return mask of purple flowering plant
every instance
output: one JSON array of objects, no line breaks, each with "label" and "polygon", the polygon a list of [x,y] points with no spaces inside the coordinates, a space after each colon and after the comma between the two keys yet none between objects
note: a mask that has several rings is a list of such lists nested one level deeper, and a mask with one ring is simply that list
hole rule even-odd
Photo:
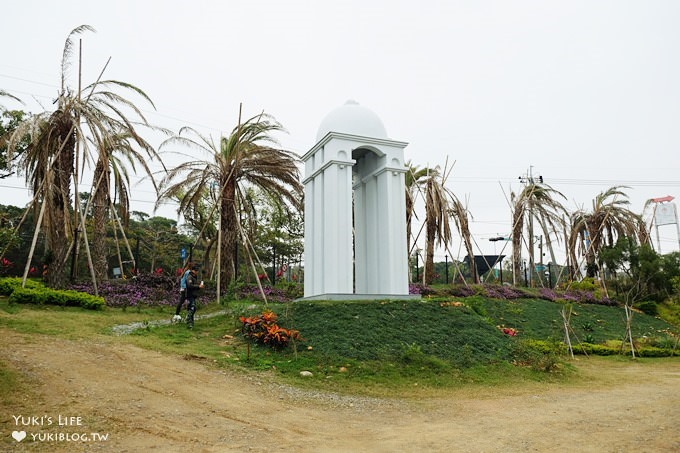
[{"label": "purple flowering plant", "polygon": [[[112,280],[101,282],[98,286],[99,295],[105,299],[107,307],[129,307],[175,305],[179,300],[179,283],[172,277],[154,274],[142,274],[134,278],[123,280]],[[196,302],[200,305],[206,305],[215,298],[215,288],[206,288],[200,292]],[[82,281],[71,285],[70,289],[94,294],[94,289],[91,281]]]}]

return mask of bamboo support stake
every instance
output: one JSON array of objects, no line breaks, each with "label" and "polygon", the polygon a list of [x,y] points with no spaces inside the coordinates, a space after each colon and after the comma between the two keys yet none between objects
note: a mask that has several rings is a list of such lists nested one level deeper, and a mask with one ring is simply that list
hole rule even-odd
[{"label": "bamboo support stake", "polygon": [[636,358],[635,353],[635,348],[632,335],[632,314],[633,316],[632,308],[627,302],[624,307],[626,318],[626,334],[622,343],[621,349],[622,351],[626,341],[628,341],[631,349],[632,358]]},{"label": "bamboo support stake", "polygon": [[46,205],[46,202],[43,200],[40,211],[32,241],[32,242],[22,279],[22,288],[24,288],[26,283],[27,277],[35,248],[37,242],[37,238],[41,229],[42,221]]},{"label": "bamboo support stake", "polygon": [[569,332],[570,330],[571,305],[569,308],[569,313],[567,314],[565,308],[562,308],[561,313],[563,320],[563,324],[565,335],[565,341],[567,344],[570,356],[573,360],[574,354]]},{"label": "bamboo support stake", "polygon": [[[219,203],[218,239],[217,256],[217,287],[216,294],[217,300],[219,303],[221,296],[221,270],[222,228],[222,195],[228,181],[229,181],[231,174],[225,180],[224,185],[220,185],[220,190],[217,202]],[[242,115],[242,102],[239,106],[239,111],[236,146],[238,147]],[[239,263],[234,263],[235,270]]]},{"label": "bamboo support stake", "polygon": [[[71,256],[71,281],[77,276],[77,272],[79,248],[78,233],[79,233],[81,213],[80,208],[80,200],[78,186],[80,146],[80,136],[75,142],[75,161],[73,178],[75,195],[74,200],[75,229],[73,242],[74,246],[68,252],[73,252]],[[77,99],[79,105],[81,100],[82,66],[82,39],[79,39],[79,53],[78,76],[78,92]],[[79,127],[80,121],[80,115],[76,113],[76,123]],[[77,126],[76,131],[81,130]],[[94,282],[95,286],[96,289],[96,282]]]},{"label": "bamboo support stake", "polygon": [[572,312],[572,308],[570,304],[568,315],[566,312],[564,308],[563,308],[561,313],[564,321],[565,335],[565,342],[567,343],[570,353],[572,359],[574,358],[573,345],[571,341],[570,332],[574,337],[576,341],[579,345],[584,355],[588,357],[587,351],[584,346],[581,342],[571,326],[570,321]]},{"label": "bamboo support stake", "polygon": [[112,226],[114,235],[114,239],[116,244],[116,249],[119,266],[119,267],[121,274],[121,278],[124,278],[124,269],[122,259],[117,231],[116,225],[114,221],[112,219]]},{"label": "bamboo support stake", "polygon": [[[96,183],[94,187],[92,188],[86,204],[86,206],[83,212],[89,212],[93,198],[93,194],[97,192],[99,188],[101,182],[105,173],[102,173]],[[80,247],[80,242],[77,237],[73,237],[75,238],[72,240],[67,253],[64,259],[64,266],[70,255],[74,246],[78,248]],[[79,251],[76,251],[76,257]]]},{"label": "bamboo support stake", "polygon": [[[240,223],[237,223],[240,237],[242,238],[244,247],[248,256],[251,267],[252,270],[258,285],[258,287],[263,298],[265,305],[269,304],[268,303],[267,299],[260,280],[258,277],[256,268],[253,261],[250,251],[250,247],[252,247],[249,240],[245,234]],[[253,247],[253,253],[255,253],[255,251]]]},{"label": "bamboo support stake", "polygon": [[[33,199],[29,202],[22,216],[22,217],[17,225],[14,229],[14,234],[18,234],[20,228],[27,217],[29,211],[35,203],[37,196],[38,195],[34,195]],[[4,258],[5,254],[9,248],[10,244],[9,241],[5,246],[0,254],[0,259]],[[44,184],[44,179],[43,182]]]},{"label": "bamboo support stake", "polygon": [[222,237],[222,192],[221,190],[218,198],[219,208],[218,230],[217,232],[218,236],[217,245],[216,259],[217,271],[217,279],[216,294],[217,302],[219,303],[221,299],[221,259]]},{"label": "bamboo support stake", "polygon": [[96,278],[90,250],[86,227],[85,220],[84,216],[81,216],[81,225],[83,229],[83,237],[86,250],[88,264],[90,271],[92,279],[93,287],[95,295],[98,296],[98,290]]},{"label": "bamboo support stake", "polygon": [[118,227],[119,227],[125,243],[128,252],[133,264],[134,269],[137,270],[136,257],[132,253],[131,248],[123,227],[119,217],[115,209],[111,200],[109,199],[110,208],[113,214],[114,218],[117,223]]}]

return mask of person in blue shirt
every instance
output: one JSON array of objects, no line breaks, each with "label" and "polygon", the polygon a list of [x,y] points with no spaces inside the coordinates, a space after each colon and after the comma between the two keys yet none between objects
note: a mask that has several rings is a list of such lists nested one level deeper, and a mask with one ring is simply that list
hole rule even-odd
[{"label": "person in blue shirt", "polygon": [[198,291],[204,287],[203,282],[198,280],[197,271],[197,267],[192,265],[190,271],[186,279],[186,287],[187,309],[188,312],[186,322],[189,329],[194,328],[194,314],[196,310],[196,298]]},{"label": "person in blue shirt", "polygon": [[182,276],[180,280],[180,296],[179,301],[176,307],[176,312],[172,319],[173,323],[181,321],[180,311],[183,305],[187,298],[186,280],[191,271],[192,265],[190,262],[189,264],[182,273]]}]

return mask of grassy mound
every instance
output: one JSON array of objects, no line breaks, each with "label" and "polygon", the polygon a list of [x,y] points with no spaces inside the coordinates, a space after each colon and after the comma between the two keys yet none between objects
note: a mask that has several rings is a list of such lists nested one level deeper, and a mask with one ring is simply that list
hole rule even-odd
[{"label": "grassy mound", "polygon": [[[125,341],[144,347],[202,360],[214,366],[266,371],[301,385],[325,389],[373,392],[417,385],[433,388],[453,388],[470,382],[491,384],[529,380],[563,379],[570,368],[565,354],[563,321],[560,312],[569,306],[563,302],[528,298],[501,300],[480,295],[424,298],[420,301],[331,301],[272,303],[266,306],[256,301],[230,301],[223,305],[212,303],[199,309],[195,328],[189,331],[184,324],[169,324],[174,308],[169,306],[141,307],[133,311],[108,306],[96,311],[66,306],[57,307],[11,304],[7,298],[0,297],[0,326],[23,332],[82,339],[109,337],[107,341]],[[570,336],[576,353],[607,355],[621,354],[626,322],[623,308],[594,304],[572,303]],[[638,354],[644,357],[679,355],[678,340],[680,329],[659,318],[636,312],[633,318],[632,330]],[[256,316],[270,309],[277,314],[280,333],[290,329],[299,331],[302,339],[291,341],[282,350],[251,343],[242,335],[240,317]],[[143,325],[128,336],[114,336],[114,325],[134,323]],[[301,371],[311,371],[312,377],[301,377]],[[218,316],[205,318],[199,316],[210,312]]]}]

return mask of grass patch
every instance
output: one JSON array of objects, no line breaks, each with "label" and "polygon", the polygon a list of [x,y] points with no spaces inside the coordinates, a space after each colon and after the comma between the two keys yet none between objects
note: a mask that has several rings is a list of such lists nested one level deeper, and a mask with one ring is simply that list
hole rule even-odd
[{"label": "grass patch", "polygon": [[[242,336],[239,316],[260,314],[265,307],[261,303],[231,302],[223,306],[214,303],[200,309],[199,315],[226,309],[228,314],[197,320],[193,331],[182,324],[153,325],[153,321],[171,318],[175,308],[167,306],[127,309],[105,307],[97,311],[73,307],[14,305],[0,296],[0,326],[22,333],[52,335],[68,339],[122,342],[203,362],[212,366],[262,373],[302,387],[375,396],[426,395],[431,392],[464,388],[511,388],[518,384],[564,382],[578,379],[571,364],[563,361],[561,340],[563,335],[560,313],[562,304],[541,299],[519,299],[508,301],[472,296],[465,298],[426,298],[420,301],[342,301],[271,303],[266,307],[277,313],[279,326],[300,330],[303,339],[280,351],[248,343]],[[572,327],[582,341],[589,335],[592,342],[621,341],[626,330],[623,310],[612,307],[573,304]],[[633,336],[658,338],[679,330],[658,318],[636,313],[633,322]],[[112,329],[115,325],[147,322],[129,335],[115,336]],[[499,326],[513,327],[520,333],[515,337],[504,334]],[[10,369],[2,378],[10,387],[15,380]],[[310,371],[314,376],[306,378],[300,376],[300,371]]]},{"label": "grass patch", "polygon": [[680,326],[680,301],[676,299],[667,301],[663,303],[658,304],[657,308],[659,315],[659,317],[667,322],[676,326]]},{"label": "grass patch", "polygon": [[[113,336],[112,328],[117,325],[124,325],[139,322],[152,322],[161,319],[170,319],[174,312],[174,307],[167,306],[141,307],[126,310],[118,308],[104,307],[95,311],[77,307],[50,306],[11,304],[7,297],[0,297],[0,327],[9,328],[21,333],[52,335],[74,340],[90,338],[94,336]],[[220,310],[220,305],[214,304],[208,307],[201,307],[199,314]]]},{"label": "grass patch", "polygon": [[[565,335],[560,312],[565,305],[540,299],[520,299],[508,301],[489,299],[476,296],[470,298],[473,304],[479,305],[491,322],[510,327],[517,328],[523,337],[534,339],[561,339]],[[608,340],[624,338],[626,322],[623,308],[589,304],[572,304],[571,327],[580,340],[592,343],[601,343]],[[632,328],[633,337],[650,337],[663,335],[669,332],[680,333],[680,329],[659,318],[639,313],[634,313]]]},{"label": "grass patch", "polygon": [[0,362],[0,401],[4,407],[14,406],[19,400],[18,396],[23,394],[23,388],[18,373],[2,362]]}]

